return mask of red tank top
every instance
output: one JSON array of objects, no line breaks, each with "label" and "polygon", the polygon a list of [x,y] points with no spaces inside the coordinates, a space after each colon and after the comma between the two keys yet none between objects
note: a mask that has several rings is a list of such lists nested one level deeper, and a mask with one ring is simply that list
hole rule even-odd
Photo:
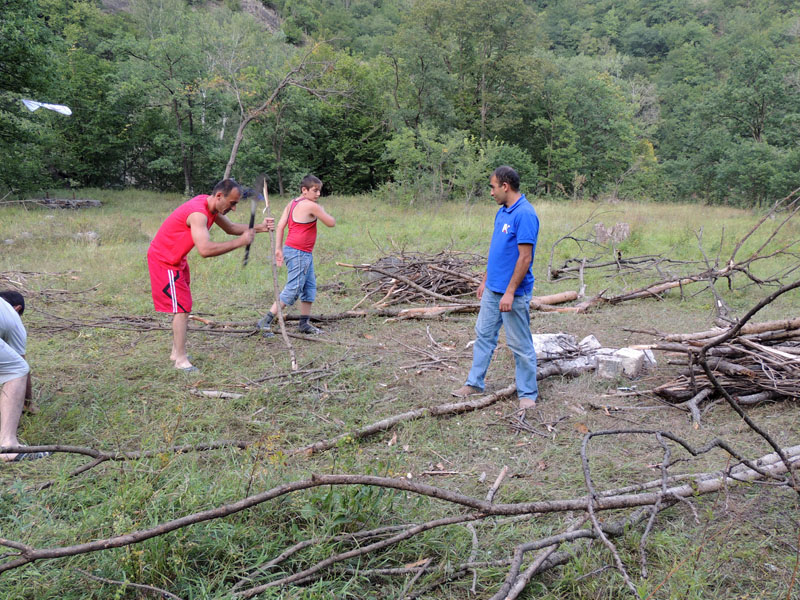
[{"label": "red tank top", "polygon": [[175,209],[162,224],[151,243],[147,254],[165,264],[177,267],[181,267],[186,260],[186,256],[195,245],[191,235],[191,229],[187,224],[187,219],[190,214],[198,212],[204,214],[207,219],[207,226],[209,230],[215,221],[216,216],[210,213],[207,203],[208,195],[198,195]]},{"label": "red tank top", "polygon": [[315,244],[317,233],[317,219],[315,218],[312,222],[304,223],[299,223],[293,220],[293,212],[295,208],[303,198],[301,197],[292,201],[291,207],[289,212],[288,225],[289,230],[285,244],[290,247],[307,252],[312,252]]}]

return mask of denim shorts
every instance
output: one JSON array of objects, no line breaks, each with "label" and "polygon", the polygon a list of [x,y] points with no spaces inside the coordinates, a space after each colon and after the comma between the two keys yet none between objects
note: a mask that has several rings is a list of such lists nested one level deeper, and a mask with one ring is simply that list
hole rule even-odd
[{"label": "denim shorts", "polygon": [[280,295],[280,300],[287,305],[293,305],[299,297],[302,302],[314,302],[316,295],[316,281],[312,253],[299,250],[285,245],[283,249],[285,263],[288,270],[288,278],[287,283]]}]

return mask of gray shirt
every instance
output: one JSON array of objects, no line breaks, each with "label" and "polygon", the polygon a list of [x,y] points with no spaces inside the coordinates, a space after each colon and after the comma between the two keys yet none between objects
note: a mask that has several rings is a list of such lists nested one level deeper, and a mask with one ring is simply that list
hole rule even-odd
[{"label": "gray shirt", "polygon": [[26,353],[26,349],[27,333],[19,315],[13,307],[4,299],[0,297],[0,338],[4,341],[15,351],[23,357]]}]

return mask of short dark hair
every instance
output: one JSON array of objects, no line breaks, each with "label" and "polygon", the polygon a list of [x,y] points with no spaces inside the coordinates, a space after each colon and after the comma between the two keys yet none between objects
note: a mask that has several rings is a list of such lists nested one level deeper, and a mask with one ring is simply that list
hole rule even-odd
[{"label": "short dark hair", "polygon": [[315,186],[319,187],[321,191],[321,189],[323,184],[321,180],[312,174],[308,174],[301,180],[300,185],[300,189],[310,189]]},{"label": "short dark hair", "polygon": [[0,292],[0,297],[7,301],[12,307],[20,306],[19,314],[22,315],[24,311],[25,305],[25,301],[23,295],[17,291],[13,290],[4,290]]},{"label": "short dark hair", "polygon": [[511,166],[501,166],[494,170],[493,175],[499,184],[507,183],[513,192],[519,191],[520,182],[520,178],[517,172]]},{"label": "short dark hair", "polygon": [[232,178],[227,178],[229,179],[224,179],[217,183],[214,187],[211,194],[213,196],[221,191],[224,197],[226,197],[236,188],[242,196],[243,192],[243,189],[241,185]]}]

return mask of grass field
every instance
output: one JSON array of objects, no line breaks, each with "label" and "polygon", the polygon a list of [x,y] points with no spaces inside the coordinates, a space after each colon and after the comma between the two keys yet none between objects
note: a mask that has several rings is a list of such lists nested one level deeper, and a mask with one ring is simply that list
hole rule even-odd
[{"label": "grass field", "polygon": [[[144,192],[87,190],[84,195],[103,201],[103,208],[68,211],[16,205],[0,207],[0,288],[13,284],[28,292],[28,352],[40,414],[23,416],[19,437],[28,444],[66,444],[113,451],[159,450],[170,446],[236,439],[260,442],[245,450],[225,449],[105,463],[75,478],[67,475],[89,459],[69,453],[0,467],[0,537],[40,548],[68,546],[146,528],[320,473],[405,477],[483,499],[504,465],[510,471],[495,501],[514,502],[586,496],[579,451],[584,432],[631,428],[663,429],[699,445],[721,436],[750,458],[769,454],[771,448],[724,405],[714,407],[696,430],[687,414],[644,398],[603,399],[624,405],[655,408],[607,413],[590,406],[623,385],[646,390],[666,381],[675,369],[660,355],[658,368],[636,382],[599,380],[591,375],[543,380],[537,420],[556,424],[550,438],[515,432],[504,419],[517,402],[511,399],[484,410],[452,417],[418,419],[363,440],[345,440],[327,453],[289,457],[289,451],[412,409],[446,403],[470,367],[474,314],[424,321],[365,318],[329,322],[318,340],[292,339],[304,377],[293,377],[282,339],[192,330],[188,350],[203,374],[192,379],[171,369],[169,320],[152,312],[145,256],[152,235],[181,198]],[[340,533],[427,520],[459,513],[450,504],[367,486],[341,486],[298,492],[238,513],[124,547],[34,563],[0,574],[1,598],[144,598],[144,591],[87,578],[79,569],[106,579],[161,587],[183,599],[232,598],[231,587],[250,571],[301,540],[324,539],[285,561],[257,582],[296,572],[350,546],[323,538]],[[796,493],[772,486],[740,485],[661,512],[648,541],[648,579],[640,578],[638,545],[644,528],[633,528],[615,542],[643,598],[799,598],[797,567],[800,525]],[[490,198],[477,205],[392,206],[364,196],[320,199],[337,221],[335,229],[321,228],[314,256],[320,290],[313,314],[331,314],[350,309],[363,295],[358,274],[335,263],[364,263],[401,249],[434,253],[446,248],[486,254],[496,208]],[[703,261],[697,235],[709,260],[724,260],[761,215],[726,208],[685,205],[534,202],[542,224],[534,268],[537,296],[578,288],[578,280],[546,281],[551,248],[558,238],[588,220],[575,237],[588,238],[593,223],[629,223],[632,235],[618,246],[624,257],[657,254],[688,261]],[[380,553],[342,564],[311,583],[262,593],[261,598],[399,598],[412,577],[364,575],[366,569],[397,567],[429,559],[441,569],[414,582],[414,592],[473,554],[478,562],[510,557],[516,544],[562,530],[575,514],[518,519],[489,519],[476,524],[478,547],[463,524],[435,529]],[[713,326],[713,298],[701,282],[656,299],[605,305],[587,314],[533,313],[532,331],[594,335],[606,346],[652,342],[641,330],[692,332]],[[273,300],[267,235],[258,235],[246,269],[240,252],[209,259],[190,254],[195,314],[217,322],[255,322]],[[574,548],[573,560],[532,580],[522,598],[613,599],[631,595],[613,565],[609,551],[599,544]],[[662,450],[654,438],[616,435],[593,442],[592,467],[597,489],[607,489],[655,479]],[[798,399],[747,410],[781,445],[799,443]],[[430,591],[426,598],[491,598],[505,577],[506,567],[479,568],[472,595],[472,573]],[[585,293],[614,295],[654,280],[653,274],[613,278],[588,270]],[[717,287],[738,316],[771,292],[739,277],[731,289]],[[494,389],[513,383],[513,360],[502,342],[488,375]],[[758,321],[799,315],[800,293],[786,294],[757,315]],[[729,458],[718,450],[674,467],[679,473],[724,469]],[[446,354],[454,368],[424,370],[408,367],[432,350]],[[584,254],[569,239],[556,247],[554,264]],[[800,239],[799,223],[788,223],[772,245]],[[755,265],[762,278],[792,263],[790,258]],[[195,389],[242,393],[235,400],[197,396]],[[767,236],[760,232],[738,252],[753,252]],[[74,236],[95,231],[97,241]],[[37,492],[36,485],[53,480],[53,486]],[[242,208],[232,219],[247,221]],[[214,227],[213,240],[226,237]]]}]

